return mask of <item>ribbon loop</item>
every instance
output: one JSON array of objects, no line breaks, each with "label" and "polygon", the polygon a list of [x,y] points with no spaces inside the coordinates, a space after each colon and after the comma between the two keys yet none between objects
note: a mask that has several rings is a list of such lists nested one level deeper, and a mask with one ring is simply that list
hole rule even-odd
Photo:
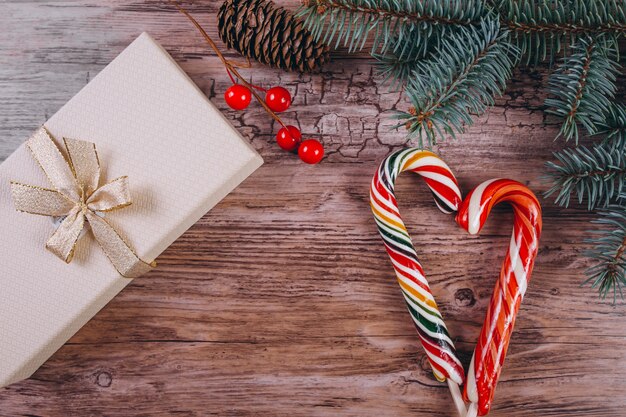
[{"label": "ribbon loop", "polygon": [[28,141],[27,146],[55,189],[51,189],[11,182],[12,197],[16,209],[28,213],[59,217],[65,217],[57,229],[46,243],[46,248],[67,263],[71,262],[77,242],[87,221],[96,240],[118,272],[123,276],[129,278],[138,277],[149,271],[156,263],[147,263],[140,259],[109,222],[100,217],[97,213],[120,209],[131,204],[128,180],[126,176],[120,177],[100,187],[100,166],[95,144],[90,142],[72,139],[64,139],[67,160],[58,148],[47,130],[43,126]]},{"label": "ribbon loop", "polygon": [[98,187],[100,179],[100,166],[95,144],[90,142],[66,138],[64,138],[64,143],[67,150],[70,167],[86,197],[90,196]]},{"label": "ribbon loop", "polygon": [[65,262],[70,263],[73,258],[75,246],[84,227],[85,218],[80,206],[76,205],[67,215],[53,234],[49,239],[46,244],[47,249]]},{"label": "ribbon loop", "polygon": [[91,194],[86,203],[90,209],[94,211],[105,212],[112,211],[127,206],[131,204],[131,200],[128,182],[128,178],[125,176],[116,179],[104,185]]},{"label": "ribbon loop", "polygon": [[64,216],[73,208],[75,204],[62,194],[54,190],[12,182],[11,187],[12,196],[16,210],[38,215],[53,216],[57,217]]},{"label": "ribbon loop", "polygon": [[92,232],[97,241],[111,262],[120,273],[122,275],[126,277],[134,277],[139,276],[149,271],[155,264],[148,264],[138,258],[129,246],[108,222],[104,219],[96,215],[91,211],[86,211],[86,217],[91,227]]},{"label": "ribbon loop", "polygon": [[71,200],[76,201],[81,197],[76,180],[70,167],[45,128],[40,128],[27,142],[28,147],[55,190],[62,194]]}]

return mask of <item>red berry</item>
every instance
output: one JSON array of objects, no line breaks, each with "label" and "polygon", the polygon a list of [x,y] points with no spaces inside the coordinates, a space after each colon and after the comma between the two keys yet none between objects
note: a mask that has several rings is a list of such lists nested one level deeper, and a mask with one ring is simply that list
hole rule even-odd
[{"label": "red berry", "polygon": [[309,164],[316,164],[321,161],[324,155],[324,149],[322,144],[318,141],[314,139],[309,139],[302,142],[298,150],[298,154],[301,160]]},{"label": "red berry", "polygon": [[225,100],[229,107],[236,110],[242,110],[248,107],[251,101],[251,92],[249,88],[243,85],[239,84],[234,84],[226,90],[224,96]]},{"label": "red berry", "polygon": [[286,110],[290,107],[291,103],[291,96],[288,90],[282,87],[279,86],[268,89],[266,94],[265,101],[269,108],[275,112],[282,112]]},{"label": "red berry", "polygon": [[280,129],[276,137],[276,141],[281,148],[287,151],[292,151],[300,144],[301,138],[301,133],[299,129],[294,126],[288,125],[286,128],[284,127]]}]

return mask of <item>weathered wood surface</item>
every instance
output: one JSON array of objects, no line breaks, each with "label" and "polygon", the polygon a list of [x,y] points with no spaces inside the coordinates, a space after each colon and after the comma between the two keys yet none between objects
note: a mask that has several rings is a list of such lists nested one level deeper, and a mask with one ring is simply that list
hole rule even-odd
[{"label": "weathered wood surface", "polygon": [[[390,131],[385,111],[407,107],[399,95],[377,85],[368,57],[338,53],[322,75],[297,76],[254,65],[253,80],[264,85],[281,84],[296,93],[295,104],[284,117],[326,144],[328,156],[320,166],[306,166],[274,145],[270,120],[256,104],[244,113],[227,111],[220,94],[229,85],[226,74],[188,22],[163,2],[107,0],[45,1],[3,0],[0,5],[0,158],[4,158],[142,31],[152,33],[268,161],[265,165],[161,255],[159,269],[131,284],[52,357],[31,379],[0,390],[0,415],[77,416],[180,415],[271,416],[453,416],[447,388],[432,378],[368,209],[368,184],[378,162],[390,151],[403,146],[403,133]],[[544,200],[545,227],[534,276],[519,316],[491,416],[624,416],[626,404],[626,311],[624,305],[599,302],[591,289],[579,287],[587,263],[582,256],[589,215],[579,207],[563,210]],[[400,179],[399,200],[444,315],[467,367],[510,233],[511,213],[505,208],[497,209],[480,237],[469,237],[437,210],[419,179],[407,176]],[[437,150],[454,167],[465,191],[487,178],[505,176],[521,180],[538,193],[547,188],[541,180],[544,162],[562,143],[552,141],[559,127],[543,115],[541,85],[546,81],[544,72],[517,71],[505,96],[458,141],[442,144]],[[218,1],[195,2],[190,8],[213,32]],[[280,2],[295,9],[296,0]]]}]

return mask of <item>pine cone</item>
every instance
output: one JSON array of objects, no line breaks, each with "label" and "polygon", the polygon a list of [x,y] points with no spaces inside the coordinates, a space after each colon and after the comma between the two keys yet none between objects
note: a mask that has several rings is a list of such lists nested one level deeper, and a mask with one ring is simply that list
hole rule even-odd
[{"label": "pine cone", "polygon": [[320,70],[322,65],[329,60],[329,47],[320,42],[316,41],[308,30],[304,28],[303,23],[295,18],[290,12],[268,0],[225,0],[218,13],[218,24],[219,36],[228,47],[236,50],[245,56],[276,68],[292,71],[307,72],[315,72]]}]

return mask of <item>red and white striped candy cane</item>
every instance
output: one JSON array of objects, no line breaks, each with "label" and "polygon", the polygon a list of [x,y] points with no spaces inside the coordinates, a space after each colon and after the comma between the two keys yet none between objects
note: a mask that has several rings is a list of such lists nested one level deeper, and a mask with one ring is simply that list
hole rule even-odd
[{"label": "red and white striped candy cane", "polygon": [[426,279],[409,234],[400,216],[394,192],[396,178],[402,171],[412,171],[423,177],[431,190],[438,206],[442,211],[449,214],[456,211],[461,201],[461,195],[457,181],[447,165],[435,153],[414,148],[410,148],[391,153],[381,164],[372,181],[370,192],[371,208],[386,249],[389,255],[409,311],[436,378],[440,381],[447,381],[459,414],[464,417],[466,410],[458,385],[463,383],[464,375],[461,363],[457,357],[454,346]]},{"label": "red and white striped candy cane", "polygon": [[471,234],[476,234],[480,231],[493,207],[500,202],[510,202],[514,211],[514,227],[509,247],[494,290],[468,372],[463,394],[466,401],[471,401],[467,417],[483,416],[489,412],[500,373],[502,368],[518,310],[530,279],[536,255],[542,226],[541,207],[535,195],[524,185],[516,181],[505,179],[493,179],[481,184],[468,194],[459,209],[456,219],[457,223]]}]

